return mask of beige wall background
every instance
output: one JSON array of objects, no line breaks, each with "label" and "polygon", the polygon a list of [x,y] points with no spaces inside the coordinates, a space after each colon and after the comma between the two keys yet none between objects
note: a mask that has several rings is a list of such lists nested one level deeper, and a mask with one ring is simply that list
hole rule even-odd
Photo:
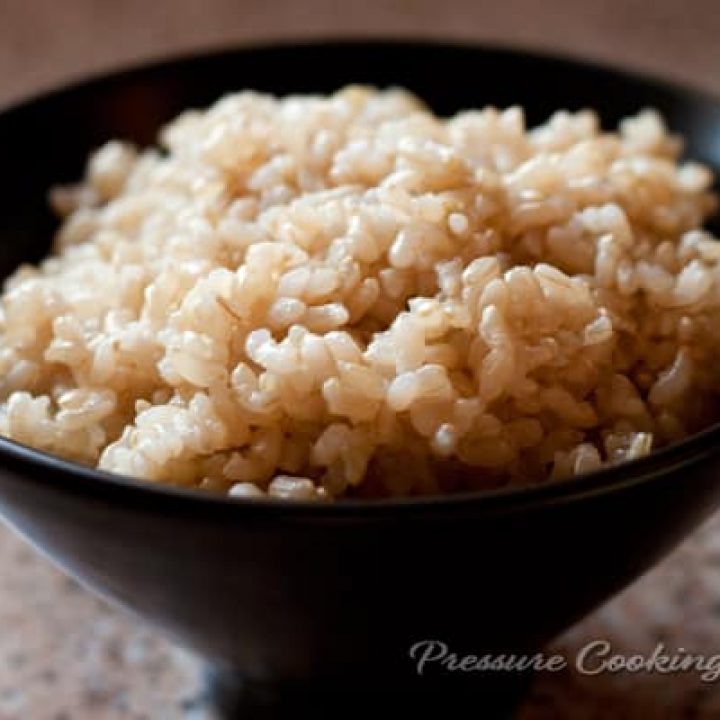
[{"label": "beige wall background", "polygon": [[621,64],[720,91],[720,0],[272,0],[0,0],[0,104],[65,80],[140,60],[196,49],[271,38],[339,35],[432,36],[493,41],[560,51]]}]

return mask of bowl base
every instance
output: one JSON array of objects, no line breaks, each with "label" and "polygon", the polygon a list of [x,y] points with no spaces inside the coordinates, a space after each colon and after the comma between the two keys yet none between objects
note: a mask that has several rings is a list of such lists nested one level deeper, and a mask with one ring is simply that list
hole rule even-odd
[{"label": "bowl base", "polygon": [[429,717],[461,717],[473,712],[484,720],[510,720],[529,687],[533,673],[499,674],[468,677],[419,678],[409,682],[379,685],[371,681],[362,682],[328,681],[295,686],[249,681],[240,674],[228,669],[210,666],[206,672],[207,686],[211,703],[223,720],[272,720],[291,717],[342,718],[348,720],[359,718],[387,717],[391,711],[401,712],[400,717],[424,718]]}]

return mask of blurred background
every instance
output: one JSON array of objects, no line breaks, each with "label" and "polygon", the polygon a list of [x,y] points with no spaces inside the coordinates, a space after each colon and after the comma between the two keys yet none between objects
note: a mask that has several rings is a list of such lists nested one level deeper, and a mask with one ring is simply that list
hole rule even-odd
[{"label": "blurred background", "polygon": [[341,35],[432,36],[490,41],[572,53],[650,71],[679,80],[720,90],[720,14],[716,0],[421,0],[365,0],[358,2],[335,0],[126,0],[119,2],[95,0],[0,0],[0,101],[19,97],[66,79],[136,61],[213,46],[278,38]]},{"label": "blurred background", "polygon": [[[0,105],[75,78],[150,59],[212,47],[277,39],[340,36],[435,37],[493,42],[581,56],[658,75],[720,93],[720,6],[717,0],[367,0],[200,0],[0,0]],[[8,531],[0,527],[0,720],[205,720],[213,717],[203,695],[200,669],[196,661],[132,619],[94,599],[57,572]],[[709,655],[720,652],[720,518],[715,519],[658,568],[557,642],[555,649],[571,657],[586,641],[606,637],[620,653],[650,653],[658,642]],[[701,683],[695,675],[582,677],[571,670],[539,678],[521,714],[522,720],[667,720],[720,718],[720,683]]]}]

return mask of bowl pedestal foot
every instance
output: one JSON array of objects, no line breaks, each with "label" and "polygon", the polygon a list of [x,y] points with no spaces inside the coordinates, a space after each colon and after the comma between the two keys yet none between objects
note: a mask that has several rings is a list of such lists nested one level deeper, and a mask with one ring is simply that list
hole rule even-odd
[{"label": "bowl pedestal foot", "polygon": [[401,684],[378,685],[373,682],[359,682],[329,681],[292,686],[244,680],[241,675],[230,670],[211,666],[206,671],[207,686],[210,700],[221,720],[271,720],[298,717],[332,718],[373,720],[388,717],[390,712],[414,720],[429,717],[443,718],[480,717],[484,720],[510,720],[528,690],[533,673],[475,675],[471,677],[420,678]]}]

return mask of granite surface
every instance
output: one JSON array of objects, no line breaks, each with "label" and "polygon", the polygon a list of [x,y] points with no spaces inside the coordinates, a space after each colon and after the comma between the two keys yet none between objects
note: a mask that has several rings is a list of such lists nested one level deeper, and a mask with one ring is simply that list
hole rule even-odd
[{"label": "granite surface", "polygon": [[[720,91],[720,17],[716,0],[543,0],[504,0],[500,3],[483,0],[368,0],[358,3],[329,0],[125,0],[117,4],[100,0],[0,0],[0,104],[74,77],[149,58],[206,47],[289,36],[300,37],[337,35],[436,36],[487,40],[573,53],[659,74],[694,85]],[[0,528],[0,720],[211,720],[213,716],[203,696],[200,663],[136,620],[104,605],[59,573],[10,532]],[[573,669],[573,658],[589,641],[607,638],[618,653],[649,655],[660,641],[667,647],[710,656],[720,652],[720,515],[647,576],[559,640],[552,649],[570,659],[568,671],[540,674],[520,713],[521,720],[676,720],[720,718],[720,681],[703,682],[696,673],[582,675]]]},{"label": "granite surface", "polygon": [[[167,642],[150,628],[99,601],[52,567],[10,531],[0,529],[0,720],[217,720],[203,691],[202,666],[198,660]],[[720,680],[705,683],[698,672],[583,675],[574,668],[578,653],[591,641],[606,640],[617,654],[650,656],[660,642],[670,654],[680,652],[711,656],[720,653],[720,514],[641,580],[559,639],[545,652],[562,654],[568,661],[568,669],[558,673],[539,673],[528,697],[520,710],[518,720],[716,720],[720,715]]]}]

